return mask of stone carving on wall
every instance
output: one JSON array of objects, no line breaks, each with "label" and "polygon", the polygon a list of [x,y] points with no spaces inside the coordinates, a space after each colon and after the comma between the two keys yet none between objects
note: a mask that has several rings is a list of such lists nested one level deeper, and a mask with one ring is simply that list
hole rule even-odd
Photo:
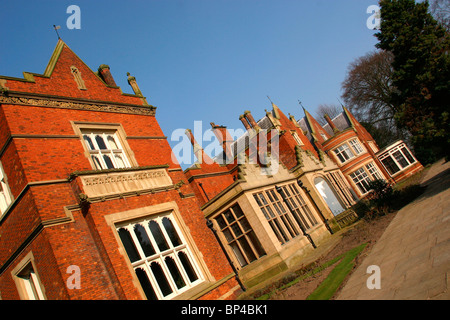
[{"label": "stone carving on wall", "polygon": [[67,101],[45,98],[17,97],[6,95],[0,95],[0,103],[9,104],[28,105],[32,106],[47,107],[69,109],[73,109],[94,111],[109,112],[122,113],[146,115],[155,115],[155,107],[151,106],[142,106],[122,105],[95,103],[84,103],[73,101]]},{"label": "stone carving on wall", "polygon": [[174,184],[165,169],[154,169],[145,171],[131,172],[106,173],[82,176],[80,176],[83,185],[84,193],[89,197],[95,197],[141,190],[163,187],[171,186]]}]

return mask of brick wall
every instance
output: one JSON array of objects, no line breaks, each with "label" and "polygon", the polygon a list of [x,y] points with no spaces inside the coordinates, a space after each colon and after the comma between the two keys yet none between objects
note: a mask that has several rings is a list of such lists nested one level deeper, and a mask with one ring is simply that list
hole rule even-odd
[{"label": "brick wall", "polygon": [[[155,117],[131,112],[107,112],[70,108],[70,102],[107,102],[143,106],[143,100],[138,96],[122,94],[120,89],[109,87],[62,42],[59,41],[45,75],[34,75],[34,81],[6,78],[5,85],[12,94],[41,99],[71,99],[66,107],[28,105],[31,102],[0,103],[0,158],[6,173],[15,201],[9,209],[0,219],[0,292],[3,299],[18,299],[19,297],[11,272],[30,251],[34,255],[36,269],[48,299],[142,299],[133,281],[133,276],[126,258],[119,253],[117,240],[111,227],[106,223],[105,216],[116,213],[174,201],[204,264],[213,281],[217,281],[233,272],[212,233],[206,226],[199,202],[191,195],[194,191],[187,183],[187,179],[178,164],[172,162],[170,147]],[[139,166],[169,165],[168,173],[174,184],[185,181],[178,191],[174,189],[153,194],[121,198],[91,204],[89,209],[81,210],[78,206],[78,194],[84,191],[78,178],[69,182],[69,174],[75,171],[93,170],[81,141],[70,122],[87,122],[105,124],[120,124],[124,130],[131,153]],[[81,271],[81,289],[69,290],[65,284],[70,275],[66,272],[69,265],[78,265]],[[79,90],[70,69],[73,64],[81,74],[87,90]]]}]

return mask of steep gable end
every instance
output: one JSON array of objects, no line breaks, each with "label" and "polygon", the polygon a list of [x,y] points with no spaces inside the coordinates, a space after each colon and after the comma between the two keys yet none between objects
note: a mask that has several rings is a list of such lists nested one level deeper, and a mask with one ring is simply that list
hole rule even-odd
[{"label": "steep gable end", "polygon": [[358,133],[360,137],[361,138],[367,141],[375,141],[373,137],[371,135],[365,128],[365,127],[360,124],[359,122],[345,106],[344,108],[344,112],[347,117],[352,124],[352,126]]},{"label": "steep gable end", "polygon": [[321,144],[330,138],[330,136],[328,133],[317,121],[306,109],[304,109],[306,121],[308,122],[309,126],[311,129],[311,135],[314,140],[320,142]]},{"label": "steep gable end", "polygon": [[62,40],[58,40],[56,47],[43,74],[24,72],[24,79],[0,76],[2,80],[2,87],[6,90],[11,91],[26,92],[43,95],[59,96],[73,98],[124,103],[143,105],[144,103],[143,98],[133,94],[124,94],[119,87],[106,84],[99,75],[92,71]]}]

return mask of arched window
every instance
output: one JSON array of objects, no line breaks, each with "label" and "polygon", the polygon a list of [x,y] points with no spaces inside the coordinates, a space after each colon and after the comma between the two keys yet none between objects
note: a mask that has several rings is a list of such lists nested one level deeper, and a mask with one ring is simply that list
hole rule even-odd
[{"label": "arched window", "polygon": [[344,211],[345,211],[344,207],[341,204],[332,186],[330,186],[328,182],[324,179],[320,177],[316,177],[314,181],[315,186],[317,190],[322,197],[325,201],[332,212],[335,216]]},{"label": "arched window", "polygon": [[170,299],[193,287],[202,282],[201,274],[197,265],[185,240],[178,227],[172,214],[167,214],[159,216],[147,218],[140,221],[134,221],[121,226],[116,229],[138,279],[145,294],[148,299]]},{"label": "arched window", "polygon": [[125,168],[130,167],[130,165],[126,155],[119,141],[118,134],[116,131],[110,130],[106,131],[100,130],[82,130],[83,140],[91,156],[94,166],[96,170],[119,168]]},{"label": "arched window", "polygon": [[74,66],[70,66],[71,72],[78,87],[78,89],[83,90],[87,90],[86,86],[85,85],[84,80],[82,79],[80,71]]}]

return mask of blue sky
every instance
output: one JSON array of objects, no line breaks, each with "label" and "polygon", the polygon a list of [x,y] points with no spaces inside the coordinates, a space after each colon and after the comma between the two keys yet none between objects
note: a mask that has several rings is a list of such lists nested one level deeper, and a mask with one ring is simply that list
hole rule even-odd
[{"label": "blue sky", "polygon": [[[249,109],[256,119],[260,119],[271,106],[266,96],[270,97],[284,112],[293,114],[298,119],[304,115],[298,100],[314,115],[319,104],[337,104],[342,94],[341,83],[345,78],[348,66],[353,60],[375,49],[374,31],[367,29],[366,22],[370,15],[366,13],[368,6],[378,4],[376,0],[153,0],[106,1],[102,0],[77,1],[73,0],[9,1],[2,0],[0,14],[0,75],[22,77],[22,71],[42,73],[58,40],[52,24],[61,25],[60,36],[95,72],[100,64],[108,64],[117,84],[127,93],[133,93],[126,80],[127,71],[134,75],[149,103],[157,107],[157,119],[168,138],[176,128],[193,128],[195,121],[203,121],[203,130],[209,129],[210,121],[231,128],[243,128],[238,116]],[[70,15],[66,11],[69,5],[78,5],[81,10],[81,29],[69,30],[65,24]]]}]

